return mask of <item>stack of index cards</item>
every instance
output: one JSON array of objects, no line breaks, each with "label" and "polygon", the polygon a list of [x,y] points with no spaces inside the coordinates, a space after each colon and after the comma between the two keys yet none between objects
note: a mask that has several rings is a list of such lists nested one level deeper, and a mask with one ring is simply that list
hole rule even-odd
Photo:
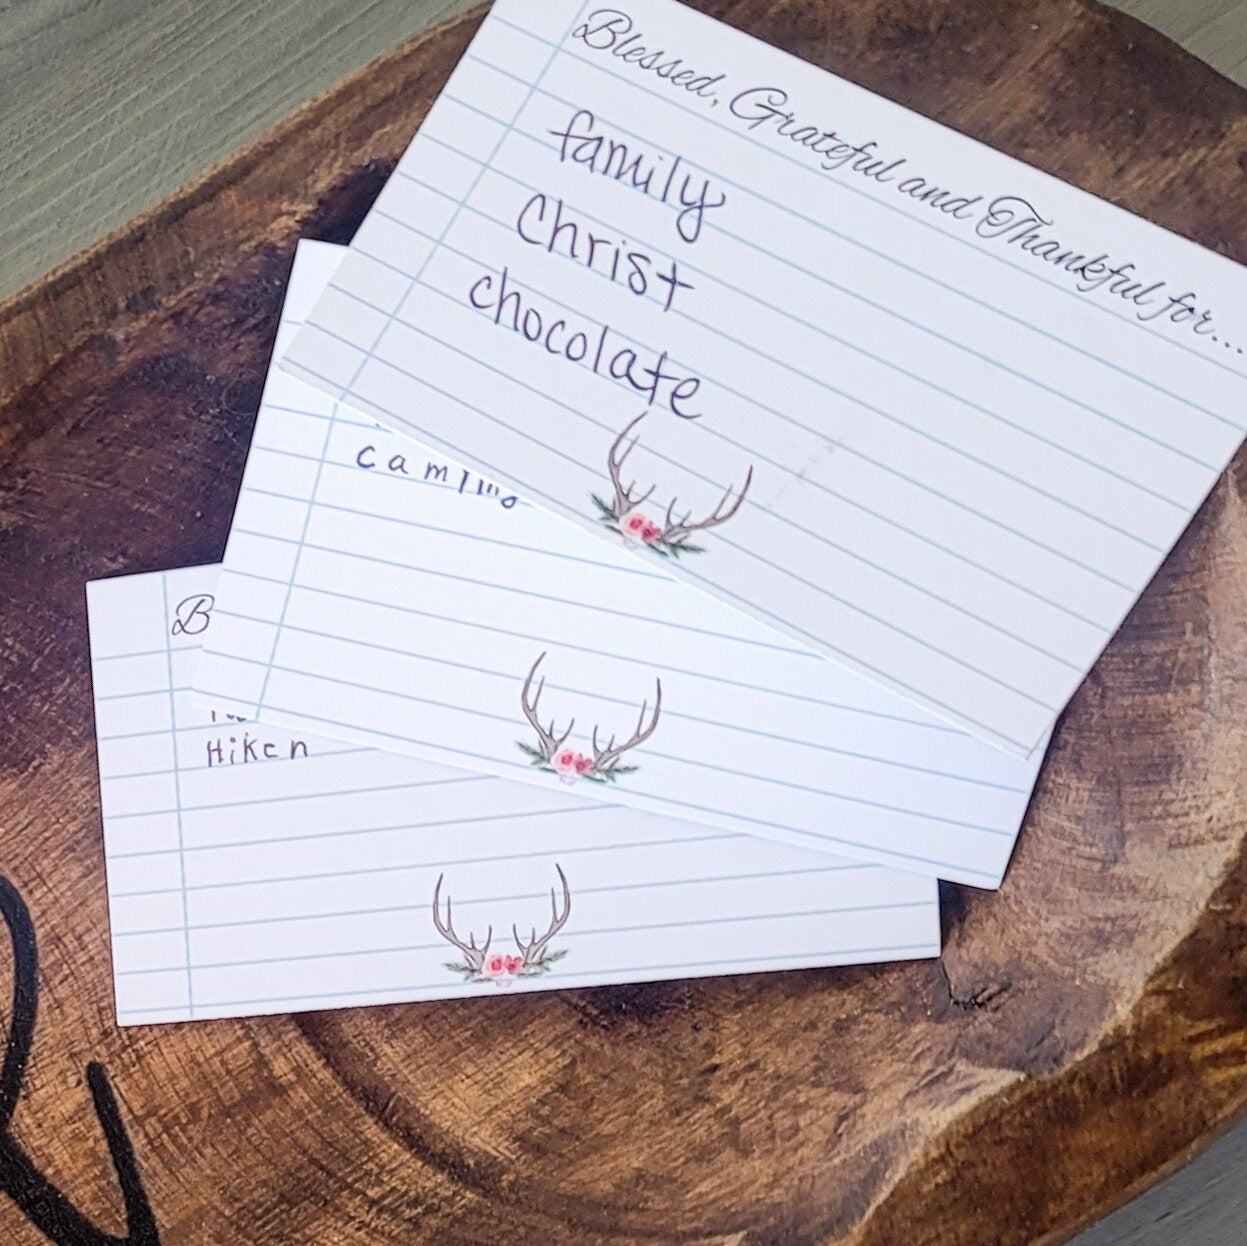
[{"label": "stack of index cards", "polygon": [[93,583],[89,599],[119,1019],[135,1023],[938,956],[937,878],[993,889],[1003,876],[1057,715],[1239,445],[1247,418],[1247,286],[1232,263],[670,0],[599,9],[579,0],[498,1],[349,248],[300,244],[224,563]]}]

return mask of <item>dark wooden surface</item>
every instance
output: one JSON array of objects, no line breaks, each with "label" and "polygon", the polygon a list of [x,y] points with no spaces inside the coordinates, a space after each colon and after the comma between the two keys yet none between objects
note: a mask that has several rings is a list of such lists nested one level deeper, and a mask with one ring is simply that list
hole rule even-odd
[{"label": "dark wooden surface", "polygon": [[[702,1246],[1007,1246],[1055,1242],[1146,1184],[1218,1132],[1247,1098],[1247,508],[1247,460],[1240,456],[1072,705],[1059,730],[1008,882],[995,896],[948,889],[944,962],[118,1031],[112,1012],[82,582],[93,577],[219,558],[296,237],[347,240],[470,35],[470,20],[397,50],[117,237],[0,309],[0,871],[17,890],[0,896],[20,935],[18,966],[0,957],[0,992],[20,985],[0,1092],[0,1242],[79,1242],[125,1235],[122,1195],[91,1095],[125,1171],[124,1121],[142,1188],[127,1180],[133,1241],[175,1244],[678,1243]],[[705,0],[699,6],[1241,260],[1247,259],[1247,95],[1136,23],[1072,0]],[[23,895],[39,937],[39,1017],[28,1066],[20,1058],[36,981],[16,895]]]}]

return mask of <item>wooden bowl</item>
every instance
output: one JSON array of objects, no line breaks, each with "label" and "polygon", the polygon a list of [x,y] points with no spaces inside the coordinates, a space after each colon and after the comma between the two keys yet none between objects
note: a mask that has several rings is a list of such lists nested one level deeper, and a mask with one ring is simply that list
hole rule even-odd
[{"label": "wooden bowl", "polygon": [[[89,1105],[92,1087],[109,1122],[106,1082],[87,1062],[105,1064],[136,1156],[133,1242],[176,1244],[683,1244],[687,1246],[1007,1246],[1056,1241],[1135,1192],[1223,1128],[1247,1094],[1247,502],[1247,462],[1241,454],[1073,702],[1058,730],[1007,884],[995,895],[947,888],[944,961],[118,1031],[113,1014],[83,592],[87,578],[215,561],[221,555],[296,238],[347,241],[474,30],[479,12],[397,50],[339,86],[196,184],[0,308],[0,869],[25,899],[39,934],[40,1017],[28,1068],[13,1056],[0,1095],[0,1236],[5,1242],[90,1241],[75,1213],[122,1234],[122,1193]],[[1247,95],[1136,22],[1075,0],[705,0],[697,6],[1240,260],[1247,257]],[[18,1039],[34,1003],[30,941],[19,924]]]}]

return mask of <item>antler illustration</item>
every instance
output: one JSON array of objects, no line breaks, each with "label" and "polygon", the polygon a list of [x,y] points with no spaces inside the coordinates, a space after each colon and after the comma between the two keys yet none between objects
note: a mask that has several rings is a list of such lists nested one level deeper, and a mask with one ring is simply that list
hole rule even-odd
[{"label": "antler illustration", "polygon": [[656,484],[639,497],[632,496],[636,486],[635,480],[626,488],[622,485],[620,473],[626,460],[640,440],[638,436],[625,446],[628,436],[645,417],[647,412],[643,412],[624,428],[612,445],[608,457],[608,467],[615,491],[615,504],[612,510],[616,518],[621,518],[628,512],[639,506],[655,492]]},{"label": "antler illustration", "polygon": [[732,501],[733,488],[729,485],[722,499],[709,518],[690,524],[691,512],[686,513],[683,519],[677,522],[673,519],[677,499],[673,498],[667,510],[665,525],[658,541],[669,547],[680,547],[692,533],[718,526],[730,519],[738,512],[745,499],[752,480],[753,467],[749,466],[745,480],[734,501]]},{"label": "antler illustration", "polygon": [[742,507],[752,482],[753,466],[749,467],[739,491],[729,484],[719,504],[707,518],[693,522],[691,509],[677,519],[678,498],[673,497],[667,508],[665,523],[661,528],[642,515],[633,513],[654,494],[656,486],[637,496],[635,481],[624,487],[621,472],[628,457],[639,443],[641,437],[633,432],[649,413],[643,412],[622,430],[612,445],[608,455],[608,467],[615,491],[615,502],[609,506],[595,495],[594,499],[608,524],[629,539],[642,542],[667,556],[701,552],[700,548],[686,543],[693,533],[717,527],[731,519]]},{"label": "antler illustration", "polygon": [[528,968],[542,964],[545,959],[547,946],[552,938],[561,930],[568,920],[571,910],[571,896],[569,884],[561,866],[555,865],[562,887],[562,903],[561,912],[554,887],[551,888],[552,919],[546,933],[538,939],[534,926],[531,938],[526,944],[519,935],[517,926],[513,925],[513,934],[516,944],[520,951],[524,968]]},{"label": "antler illustration", "polygon": [[544,687],[544,675],[540,681],[530,703],[529,694],[538,668],[546,655],[544,651],[534,663],[525,681],[522,691],[521,699],[524,714],[536,732],[540,743],[540,752],[546,761],[551,761],[557,751],[570,735],[574,725],[574,718],[569,722],[567,730],[560,736],[556,736],[555,722],[552,718],[548,731],[542,726],[539,716],[539,700]]},{"label": "antler illustration", "polygon": [[653,734],[659,722],[662,700],[662,690],[661,679],[656,681],[656,699],[649,725],[645,726],[648,702],[643,701],[636,729],[629,739],[619,746],[615,745],[615,735],[611,736],[605,747],[599,747],[597,736],[598,727],[594,727],[592,738],[594,757],[593,772],[604,775],[615,768],[623,754],[643,743]]},{"label": "antler illustration", "polygon": [[445,875],[440,875],[436,885],[433,901],[433,916],[435,927],[441,936],[460,950],[464,956],[466,965],[473,974],[479,974],[483,967],[492,938],[492,925],[490,926],[483,946],[477,948],[474,933],[469,933],[469,942],[465,944],[457,935],[453,926],[451,897],[447,895],[446,916],[445,922],[441,919],[440,902],[440,891]]},{"label": "antler illustration", "polygon": [[627,740],[617,745],[614,733],[605,745],[599,743],[599,727],[595,725],[592,734],[592,757],[586,757],[571,746],[564,747],[571,734],[575,720],[571,720],[566,731],[559,735],[552,719],[548,729],[542,725],[539,713],[539,700],[544,687],[544,677],[537,683],[535,695],[532,690],[539,666],[547,655],[543,652],[530,668],[521,693],[521,704],[526,718],[538,735],[538,748],[521,741],[518,747],[541,769],[554,772],[567,784],[581,778],[594,782],[612,782],[636,770],[634,766],[620,767],[619,762],[623,755],[648,740],[656,729],[660,718],[662,702],[662,680],[656,680],[656,699],[651,715],[648,701],[643,701],[635,730]]}]

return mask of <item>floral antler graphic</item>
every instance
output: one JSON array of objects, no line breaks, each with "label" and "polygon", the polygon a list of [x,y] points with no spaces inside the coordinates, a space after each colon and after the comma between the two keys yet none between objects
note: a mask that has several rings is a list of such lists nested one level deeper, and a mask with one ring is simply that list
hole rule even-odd
[{"label": "floral antler graphic", "polygon": [[546,973],[552,962],[566,955],[566,949],[551,953],[547,951],[548,943],[566,924],[571,912],[571,896],[569,884],[560,866],[556,864],[555,868],[562,885],[562,902],[561,911],[554,887],[551,887],[551,921],[544,935],[537,937],[536,928],[532,927],[530,940],[526,943],[520,937],[517,926],[513,925],[513,937],[521,953],[522,965],[519,972],[522,977]]},{"label": "floral antler graphic", "polygon": [[591,495],[605,525],[622,536],[627,543],[642,543],[666,558],[705,552],[704,547],[690,544],[688,539],[693,533],[719,526],[734,516],[743,504],[751,484],[753,468],[749,467],[743,484],[737,492],[729,485],[722,499],[708,518],[693,522],[691,510],[680,518],[676,517],[678,499],[674,497],[668,506],[663,526],[653,522],[639,509],[655,492],[656,486],[637,496],[635,480],[624,487],[622,475],[625,462],[640,441],[639,433],[628,440],[648,412],[641,412],[617,437],[608,454],[608,468],[614,488],[614,500],[610,504],[596,494]]},{"label": "floral antler graphic", "polygon": [[592,770],[584,777],[611,779],[621,773],[635,772],[637,766],[620,767],[619,760],[624,754],[649,739],[657,727],[661,711],[662,695],[661,681],[656,679],[656,700],[649,726],[645,725],[648,702],[643,701],[635,731],[623,744],[616,746],[616,737],[612,734],[605,748],[598,745],[596,724],[592,733],[592,746],[594,754]]},{"label": "floral antler graphic", "polygon": [[620,764],[624,755],[650,738],[658,726],[662,703],[662,680],[656,680],[656,698],[652,714],[647,700],[643,701],[635,730],[623,743],[617,744],[615,734],[611,735],[605,746],[600,745],[598,739],[599,728],[595,725],[591,736],[593,757],[588,757],[567,745],[575,720],[571,720],[566,731],[557,736],[554,719],[546,729],[540,719],[539,704],[544,685],[544,676],[537,682],[536,691],[532,691],[538,668],[547,655],[543,652],[534,663],[525,679],[521,694],[522,710],[539,737],[537,748],[521,740],[518,745],[536,767],[559,775],[567,784],[578,778],[600,783],[615,782],[622,776],[636,772],[637,766]]},{"label": "floral antler graphic", "polygon": [[474,933],[469,932],[469,942],[465,944],[454,932],[451,897],[447,895],[445,923],[441,917],[440,893],[445,874],[438,877],[433,900],[433,920],[439,934],[459,949],[464,958],[463,965],[447,966],[462,972],[473,981],[482,977],[486,957],[492,940],[492,924],[488,930],[484,944],[477,948]]},{"label": "floral antler graphic", "polygon": [[639,434],[625,445],[629,435],[645,417],[647,413],[643,411],[621,432],[612,445],[608,454],[608,469],[614,487],[615,501],[612,512],[619,518],[634,510],[650,498],[656,490],[656,484],[639,497],[634,496],[635,480],[626,489],[622,483],[621,472],[625,462],[640,441]]},{"label": "floral antler graphic", "polygon": [[566,924],[571,912],[571,896],[569,884],[561,866],[555,865],[562,888],[561,905],[555,888],[551,887],[551,920],[546,932],[538,938],[535,926],[527,943],[520,937],[517,926],[513,924],[513,934],[520,956],[501,953],[487,954],[492,938],[492,925],[483,946],[477,947],[474,935],[470,932],[468,942],[464,943],[454,930],[451,909],[451,897],[447,895],[445,922],[441,918],[440,895],[444,875],[439,876],[433,899],[434,924],[439,934],[463,953],[463,962],[447,962],[446,968],[461,975],[469,982],[491,981],[501,987],[512,985],[517,978],[539,976],[547,973],[552,965],[567,954],[566,949],[551,952],[547,949],[550,941]]},{"label": "floral antler graphic", "polygon": [[545,684],[543,675],[530,702],[530,692],[537,669],[547,655],[543,652],[532,666],[522,688],[521,701],[524,714],[538,735],[539,749],[529,751],[553,770],[557,754],[570,735],[575,723],[574,717],[569,723],[567,730],[560,736],[556,736],[555,722],[552,718],[548,731],[542,726],[539,716],[539,700]]}]

